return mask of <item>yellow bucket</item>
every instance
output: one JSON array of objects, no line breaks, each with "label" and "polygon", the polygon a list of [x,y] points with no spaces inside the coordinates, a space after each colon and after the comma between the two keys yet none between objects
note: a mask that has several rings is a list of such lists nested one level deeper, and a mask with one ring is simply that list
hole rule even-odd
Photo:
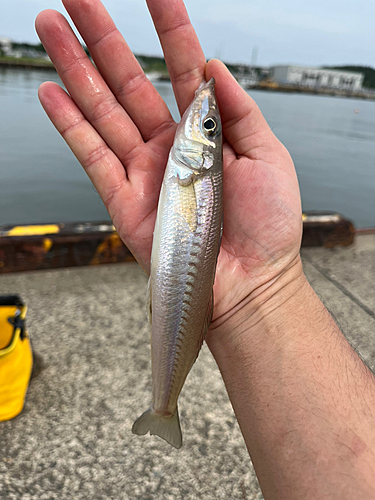
[{"label": "yellow bucket", "polygon": [[27,308],[18,295],[0,296],[0,421],[12,419],[22,411],[28,386],[30,380],[33,362],[32,351],[29,336],[25,324],[25,320]]}]

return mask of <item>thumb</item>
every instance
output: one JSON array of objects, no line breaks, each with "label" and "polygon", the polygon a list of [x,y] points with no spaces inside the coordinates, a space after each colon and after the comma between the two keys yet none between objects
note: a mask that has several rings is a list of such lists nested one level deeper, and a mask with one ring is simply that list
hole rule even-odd
[{"label": "thumb", "polygon": [[238,83],[226,67],[221,61],[213,59],[206,64],[205,75],[207,81],[213,77],[215,80],[215,90],[220,110],[224,136],[237,154],[247,156],[252,159],[257,159],[258,155],[257,150],[261,149],[263,158],[265,148],[269,153],[276,147],[280,147],[280,144],[272,132],[256,103],[245,91]]}]

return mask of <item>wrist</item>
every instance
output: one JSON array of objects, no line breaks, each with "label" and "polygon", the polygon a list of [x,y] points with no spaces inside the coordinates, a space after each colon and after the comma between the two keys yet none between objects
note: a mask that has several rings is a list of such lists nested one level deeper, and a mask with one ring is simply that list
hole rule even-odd
[{"label": "wrist", "polygon": [[[277,331],[284,330],[280,327],[291,314],[297,314],[298,309],[304,301],[304,297],[313,292],[303,272],[300,256],[298,255],[287,269],[271,280],[250,293],[238,306],[212,323],[207,338],[207,344],[218,362],[221,355],[225,356],[234,349],[243,351],[245,346],[250,343],[249,349],[256,357],[256,350],[253,345],[259,341],[263,344],[262,352],[264,351],[265,343],[269,342],[272,346],[277,339]],[[275,334],[275,339],[271,338]]]}]

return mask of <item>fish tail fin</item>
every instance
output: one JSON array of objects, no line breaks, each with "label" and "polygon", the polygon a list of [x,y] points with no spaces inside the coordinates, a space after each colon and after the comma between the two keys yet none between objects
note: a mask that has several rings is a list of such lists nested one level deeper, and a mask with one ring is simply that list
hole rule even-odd
[{"label": "fish tail fin", "polygon": [[172,416],[167,416],[159,415],[150,408],[141,415],[134,423],[132,427],[132,433],[139,435],[145,435],[149,430],[151,435],[157,435],[179,450],[182,445],[182,434],[179,419],[178,408]]}]

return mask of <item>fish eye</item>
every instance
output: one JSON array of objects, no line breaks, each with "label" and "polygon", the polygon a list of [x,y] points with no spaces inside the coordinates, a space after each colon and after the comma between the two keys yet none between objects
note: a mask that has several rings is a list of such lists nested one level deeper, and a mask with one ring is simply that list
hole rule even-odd
[{"label": "fish eye", "polygon": [[212,134],[215,130],[217,126],[216,122],[211,118],[206,118],[203,123],[203,126],[206,131],[210,134]]}]

